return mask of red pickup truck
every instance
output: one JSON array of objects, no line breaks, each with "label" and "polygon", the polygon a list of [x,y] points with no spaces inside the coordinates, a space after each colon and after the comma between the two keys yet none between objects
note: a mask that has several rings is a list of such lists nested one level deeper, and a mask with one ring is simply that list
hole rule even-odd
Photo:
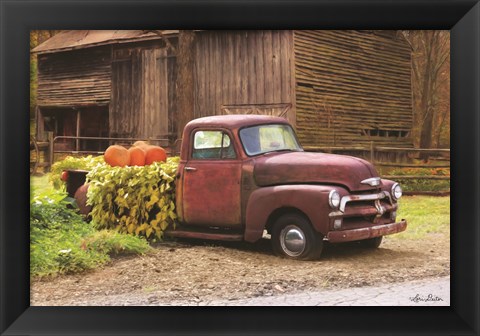
[{"label": "red pickup truck", "polygon": [[179,165],[176,177],[176,206],[180,224],[174,229],[165,233],[170,236],[222,240],[240,240],[255,242],[262,238],[270,238],[274,252],[278,255],[293,259],[310,260],[320,257],[324,241],[335,242],[359,241],[367,247],[379,247],[383,236],[404,231],[407,225],[406,220],[396,221],[398,202],[403,193],[398,183],[380,178],[375,168],[369,162],[355,157],[330,154],[305,152],[300,145],[293,129],[286,119],[277,117],[248,115],[231,115],[200,118],[189,122],[184,129]]}]

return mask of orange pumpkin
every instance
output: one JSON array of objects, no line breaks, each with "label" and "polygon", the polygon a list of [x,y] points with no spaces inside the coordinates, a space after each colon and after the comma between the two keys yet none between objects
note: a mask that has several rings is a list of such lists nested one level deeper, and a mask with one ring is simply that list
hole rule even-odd
[{"label": "orange pumpkin", "polygon": [[162,147],[156,146],[148,146],[145,151],[145,165],[148,165],[154,162],[162,162],[166,161],[167,156],[166,151]]},{"label": "orange pumpkin", "polygon": [[130,156],[130,160],[129,165],[132,166],[144,166],[145,164],[145,154],[144,150],[140,147],[132,147],[128,149],[128,151]]},{"label": "orange pumpkin", "polygon": [[108,147],[104,154],[104,158],[105,162],[114,167],[114,166],[118,166],[123,167],[129,164],[130,158],[130,154],[128,150],[124,147],[119,145],[113,145],[109,147]]},{"label": "orange pumpkin", "polygon": [[136,141],[132,146],[141,148],[142,149],[145,151],[146,147],[150,146],[149,145],[147,142],[141,141]]}]

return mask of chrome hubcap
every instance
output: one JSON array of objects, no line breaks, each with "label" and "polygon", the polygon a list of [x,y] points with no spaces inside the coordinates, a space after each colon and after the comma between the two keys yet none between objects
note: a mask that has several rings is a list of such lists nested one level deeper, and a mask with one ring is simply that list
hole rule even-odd
[{"label": "chrome hubcap", "polygon": [[294,225],[289,225],[282,229],[280,236],[280,243],[283,250],[288,256],[295,257],[300,255],[304,252],[306,245],[306,241],[304,233],[301,229]]}]

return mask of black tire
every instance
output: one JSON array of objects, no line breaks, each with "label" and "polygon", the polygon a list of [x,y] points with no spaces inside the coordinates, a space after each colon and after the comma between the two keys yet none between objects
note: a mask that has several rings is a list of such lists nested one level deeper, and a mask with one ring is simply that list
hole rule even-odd
[{"label": "black tire", "polygon": [[[309,220],[303,216],[296,214],[286,214],[281,217],[274,223],[271,236],[272,242],[272,247],[275,254],[282,257],[299,260],[314,260],[320,257],[323,247],[323,236],[315,231],[314,230]],[[290,241],[287,240],[288,236],[290,236]]]},{"label": "black tire", "polygon": [[379,248],[380,244],[381,245],[383,238],[383,236],[379,236],[379,237],[372,238],[359,241],[360,245],[365,248],[374,249]]}]

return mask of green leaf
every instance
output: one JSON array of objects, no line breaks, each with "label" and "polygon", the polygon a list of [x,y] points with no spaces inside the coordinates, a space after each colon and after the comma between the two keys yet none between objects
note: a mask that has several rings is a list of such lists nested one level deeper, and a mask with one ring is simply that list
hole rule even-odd
[{"label": "green leaf", "polygon": [[[100,228],[115,228],[122,232],[127,232],[138,235],[143,234],[151,238],[162,236],[162,232],[170,223],[174,228],[176,218],[174,201],[175,197],[174,178],[178,166],[179,158],[168,158],[166,163],[155,163],[151,165],[142,167],[111,167],[104,163],[96,165],[87,176],[90,186],[87,196],[88,202],[92,207],[92,218]],[[148,236],[145,231],[150,228],[153,230]],[[147,223],[147,227],[141,226]],[[155,236],[152,235],[155,230]]]}]

